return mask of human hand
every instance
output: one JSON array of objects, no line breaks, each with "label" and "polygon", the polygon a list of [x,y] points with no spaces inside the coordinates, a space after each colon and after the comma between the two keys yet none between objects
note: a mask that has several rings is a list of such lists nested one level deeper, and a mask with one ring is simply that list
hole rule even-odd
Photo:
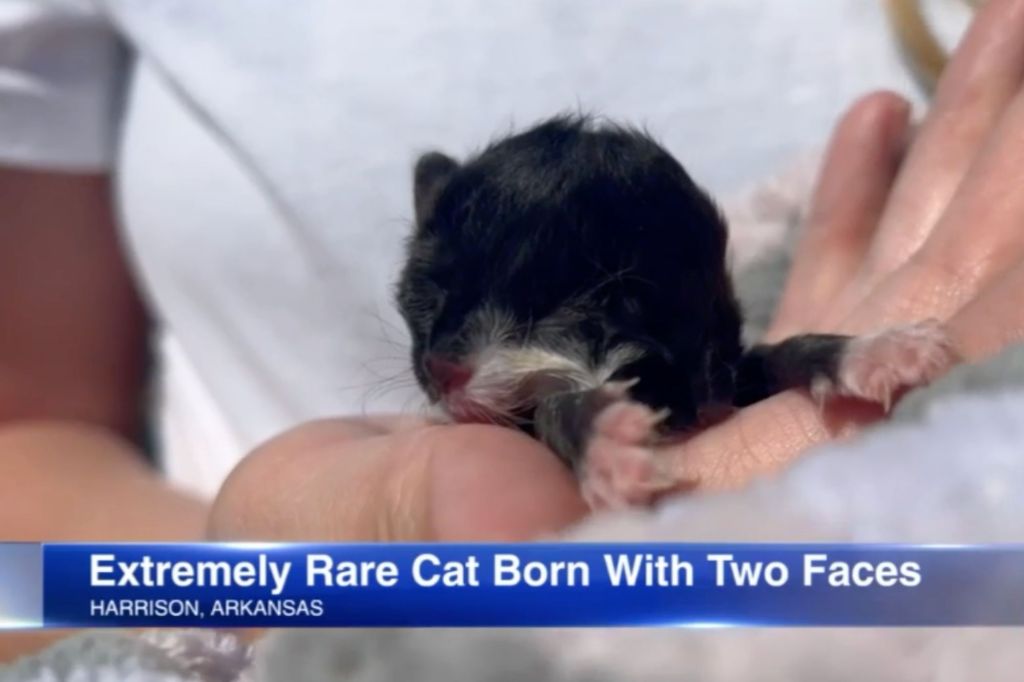
[{"label": "human hand", "polygon": [[[908,147],[908,105],[895,94],[877,93],[861,99],[842,119],[833,137],[791,273],[767,340],[776,340],[800,332],[870,333],[895,324],[934,318],[944,321],[959,355],[969,361],[983,358],[1024,337],[1024,193],[1020,190],[1024,177],[1024,0],[990,0],[978,14],[940,82],[933,106]],[[823,411],[803,392],[789,391],[740,411],[726,421],[665,452],[686,489],[737,488],[755,476],[777,470],[814,445],[846,435],[885,416],[877,407],[849,400],[833,401]]]},{"label": "human hand", "polygon": [[535,440],[511,429],[482,425],[439,425],[413,416],[371,419],[331,419],[303,424],[261,446],[243,460],[221,489],[210,516],[209,535],[218,540],[359,540],[404,541],[522,540],[557,531],[582,517],[586,511],[575,480],[556,457]]}]

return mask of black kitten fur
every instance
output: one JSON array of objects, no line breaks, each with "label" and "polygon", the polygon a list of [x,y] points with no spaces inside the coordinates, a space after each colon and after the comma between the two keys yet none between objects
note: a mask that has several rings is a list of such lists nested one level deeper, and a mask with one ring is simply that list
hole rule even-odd
[{"label": "black kitten fur", "polygon": [[427,350],[455,357],[470,351],[470,313],[488,305],[509,313],[519,327],[514,333],[520,341],[553,340],[566,335],[584,343],[588,359],[598,364],[614,346],[629,343],[641,348],[644,356],[615,370],[612,378],[641,378],[633,394],[648,404],[670,407],[675,422],[691,422],[700,404],[732,400],[734,371],[741,354],[739,311],[725,267],[726,226],[714,204],[671,156],[643,132],[612,125],[596,126],[583,117],[560,117],[494,144],[461,166],[435,152],[420,159],[415,173],[417,226],[399,288],[400,307],[412,331],[417,375],[430,390],[422,359]]},{"label": "black kitten fur", "polygon": [[[461,165],[440,153],[425,154],[414,169],[416,224],[398,289],[398,303],[412,333],[414,369],[422,386],[460,419],[490,418],[534,432],[538,423],[549,424],[538,435],[575,465],[585,444],[589,413],[609,401],[586,399],[610,380],[637,380],[629,396],[653,408],[670,410],[668,428],[693,426],[702,407],[755,401],[776,390],[809,382],[816,373],[834,376],[844,337],[798,337],[776,353],[771,346],[745,356],[741,341],[741,315],[726,268],[727,226],[711,198],[695,184],[680,164],[645,132],[576,116],[561,116],[494,143]],[[477,374],[456,392],[435,368],[462,366]],[[540,405],[579,405],[587,414],[534,414]],[[579,399],[550,399],[553,394],[579,394]],[[821,353],[803,354],[807,342]],[[533,370],[523,370],[522,363],[538,362]],[[507,368],[509,382],[499,380]]]}]

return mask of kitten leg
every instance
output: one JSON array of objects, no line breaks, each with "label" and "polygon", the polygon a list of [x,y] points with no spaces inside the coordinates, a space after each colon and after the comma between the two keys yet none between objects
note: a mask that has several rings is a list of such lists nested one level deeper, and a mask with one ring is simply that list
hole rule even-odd
[{"label": "kitten leg", "polygon": [[927,321],[893,327],[875,334],[855,337],[823,334],[809,334],[792,337],[776,344],[756,346],[742,359],[738,373],[737,404],[747,405],[789,388],[808,388],[815,397],[822,400],[833,395],[849,396],[881,404],[888,410],[894,401],[906,390],[925,385],[942,375],[955,363],[956,355],[948,338],[938,321]]},{"label": "kitten leg", "polygon": [[665,411],[657,412],[642,403],[631,400],[627,394],[631,382],[610,382],[599,388],[585,391],[556,394],[545,398],[536,409],[534,424],[537,436],[557,453],[577,474],[584,499],[594,509],[617,508],[651,503],[658,493],[672,486],[673,482],[663,468],[653,448],[658,436],[658,427],[667,415]]}]

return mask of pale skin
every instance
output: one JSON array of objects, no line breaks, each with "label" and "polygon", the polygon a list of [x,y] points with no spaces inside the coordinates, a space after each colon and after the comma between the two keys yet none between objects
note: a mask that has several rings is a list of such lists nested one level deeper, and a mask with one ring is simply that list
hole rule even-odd
[{"label": "pale skin", "polygon": [[[199,539],[446,540],[523,539],[555,532],[586,514],[573,478],[543,446],[521,434],[497,427],[436,425],[415,418],[335,419],[303,424],[257,448],[236,468],[212,504],[173,491],[143,460],[135,441],[143,389],[146,319],[117,244],[106,178],[0,169],[0,204],[6,208],[0,231],[0,500],[0,538],[16,540],[188,540]],[[983,359],[1024,336],[1024,126],[1024,0],[992,0],[985,5],[944,75],[933,109],[911,136],[906,102],[893,93],[874,93],[855,102],[836,128],[791,275],[769,337],[776,338],[802,331],[868,332],[896,323],[937,317],[945,322],[962,358]],[[745,409],[723,423],[663,453],[688,489],[713,490],[739,487],[758,476],[777,471],[816,445],[848,434],[883,417],[877,407],[837,401],[823,411],[803,392],[787,392]],[[31,649],[43,642],[35,635],[0,636],[0,658]]]}]

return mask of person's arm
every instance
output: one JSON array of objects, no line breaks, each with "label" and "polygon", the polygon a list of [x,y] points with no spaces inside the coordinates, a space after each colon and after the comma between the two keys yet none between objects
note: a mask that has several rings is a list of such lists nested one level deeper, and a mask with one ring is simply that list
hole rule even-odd
[{"label": "person's arm", "polygon": [[0,168],[0,205],[4,217],[0,226],[0,471],[0,538],[7,540],[101,539],[105,540],[199,538],[205,522],[205,506],[165,487],[147,465],[133,441],[140,435],[145,377],[147,322],[120,249],[112,214],[109,183],[105,176],[64,174]]},{"label": "person's arm", "polygon": [[4,215],[0,227],[0,471],[0,540],[119,540],[199,538],[206,518],[203,505],[170,491],[146,465],[132,441],[139,435],[145,376],[146,320],[120,249],[112,212],[109,181],[102,176],[0,169],[0,206]]},{"label": "person's arm", "polygon": [[132,442],[140,434],[145,376],[147,322],[120,250],[111,209],[109,184],[105,176],[62,174],[0,168],[0,205],[4,217],[0,229],[0,468],[5,472],[0,478],[0,538],[7,540],[76,539],[159,539],[199,537],[204,523],[204,507],[161,485]]},{"label": "person's arm", "polygon": [[[145,378],[147,322],[119,248],[110,203],[109,183],[105,177],[0,169],[0,473],[0,540],[164,540],[201,538],[206,523],[206,505],[166,486],[146,462],[135,443],[140,434]],[[0,661],[38,647],[61,633],[0,636]]]}]

